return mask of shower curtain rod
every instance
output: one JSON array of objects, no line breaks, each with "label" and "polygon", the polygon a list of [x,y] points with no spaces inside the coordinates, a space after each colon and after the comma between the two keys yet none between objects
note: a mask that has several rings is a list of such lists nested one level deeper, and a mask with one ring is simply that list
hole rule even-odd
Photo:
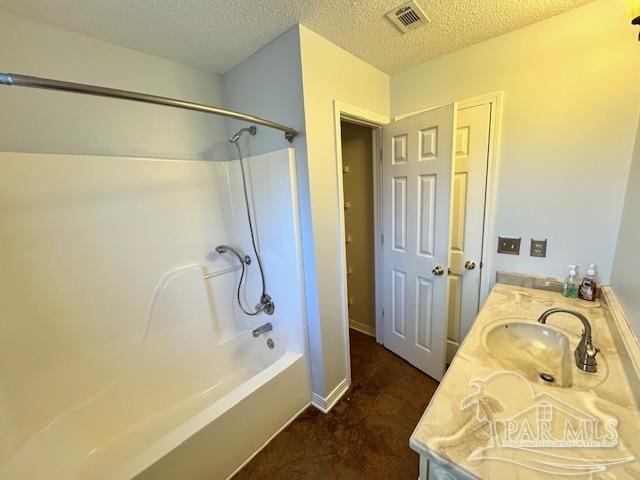
[{"label": "shower curtain rod", "polygon": [[253,123],[283,131],[287,142],[292,143],[298,132],[294,129],[280,124],[251,115],[204,104],[197,103],[176,99],[98,86],[75,83],[17,74],[9,73],[0,73],[0,85],[16,86],[64,91],[111,98],[121,99],[184,109],[225,116]]}]

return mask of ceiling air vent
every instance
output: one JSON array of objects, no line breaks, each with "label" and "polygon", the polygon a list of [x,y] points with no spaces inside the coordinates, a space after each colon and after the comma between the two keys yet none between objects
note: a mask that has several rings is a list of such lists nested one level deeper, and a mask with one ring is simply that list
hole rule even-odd
[{"label": "ceiling air vent", "polygon": [[429,23],[430,21],[418,5],[412,0],[401,5],[385,15],[404,33]]}]

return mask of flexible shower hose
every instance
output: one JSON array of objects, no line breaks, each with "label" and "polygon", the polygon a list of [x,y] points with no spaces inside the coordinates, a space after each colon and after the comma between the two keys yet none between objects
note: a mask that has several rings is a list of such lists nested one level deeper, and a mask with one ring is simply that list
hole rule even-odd
[{"label": "flexible shower hose", "polygon": [[[239,157],[242,181],[243,190],[249,228],[253,251],[255,255],[258,264],[261,280],[262,292],[261,294],[260,305],[264,304],[265,300],[268,298],[266,294],[266,285],[262,262],[256,246],[255,233],[254,235],[253,222],[248,197],[243,157],[239,144],[239,139],[232,140],[232,142],[236,148]],[[256,315],[262,311],[257,307],[254,312],[246,310],[242,303],[240,295],[243,280],[245,277],[245,263],[241,261],[242,271],[237,291],[237,299],[239,306],[244,313],[251,316]]]}]

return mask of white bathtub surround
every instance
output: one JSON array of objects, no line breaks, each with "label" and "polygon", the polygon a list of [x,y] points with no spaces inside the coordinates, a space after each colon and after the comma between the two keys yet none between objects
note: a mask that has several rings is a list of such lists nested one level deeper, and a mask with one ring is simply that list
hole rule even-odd
[{"label": "white bathtub surround", "polygon": [[[270,292],[276,303],[276,314],[245,317],[234,302],[239,270],[230,259],[211,252],[219,243],[239,246],[250,254],[245,235],[246,219],[235,162],[176,161],[132,158],[0,153],[3,175],[0,181],[0,240],[4,249],[0,299],[4,311],[0,323],[0,479],[94,479],[167,478],[227,478],[309,402],[310,390],[293,151],[288,149],[247,159],[258,234]],[[250,331],[270,320],[274,330],[255,339]],[[245,294],[250,301],[256,298],[250,289]],[[276,343],[272,350],[266,343],[269,337]]]},{"label": "white bathtub surround", "polygon": [[[557,293],[497,283],[410,439],[411,447],[421,455],[421,478],[474,479],[534,479],[559,478],[573,472],[573,478],[589,478],[600,471],[604,478],[632,479],[640,477],[640,447],[637,441],[639,419],[640,377],[637,368],[638,344],[621,340],[630,334],[611,291],[604,286],[603,301],[595,303],[566,298]],[[561,438],[567,417],[574,426],[587,425],[598,429],[591,438],[584,430],[585,439],[606,437],[612,429],[618,432],[616,446],[591,448],[572,444],[564,449],[541,446],[505,446],[507,424],[512,428],[511,440],[536,439],[541,423],[549,424],[554,438]],[[599,348],[597,373],[582,372],[576,368],[573,352],[580,338],[581,324],[577,318],[563,314],[552,314],[544,327],[537,322],[539,315],[551,307],[565,307],[578,311],[588,318],[593,329],[593,344]],[[553,344],[550,338],[568,342],[563,354],[541,360],[538,354],[545,351],[541,344]],[[543,336],[528,343],[518,339],[518,332],[508,333],[508,328],[538,329]],[[540,371],[549,371],[557,376],[556,383],[548,383],[539,378]],[[531,415],[533,435],[522,434],[525,422]],[[509,336],[509,341],[497,347],[500,335]],[[509,356],[509,344],[514,354]],[[511,420],[508,424],[499,420]]]}]

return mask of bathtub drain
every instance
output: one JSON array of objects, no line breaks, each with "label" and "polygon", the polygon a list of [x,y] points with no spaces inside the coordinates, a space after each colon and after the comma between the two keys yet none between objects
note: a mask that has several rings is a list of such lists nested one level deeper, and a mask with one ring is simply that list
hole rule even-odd
[{"label": "bathtub drain", "polygon": [[271,349],[273,349],[275,347],[275,343],[274,343],[273,339],[269,338],[267,341],[267,346]]}]

